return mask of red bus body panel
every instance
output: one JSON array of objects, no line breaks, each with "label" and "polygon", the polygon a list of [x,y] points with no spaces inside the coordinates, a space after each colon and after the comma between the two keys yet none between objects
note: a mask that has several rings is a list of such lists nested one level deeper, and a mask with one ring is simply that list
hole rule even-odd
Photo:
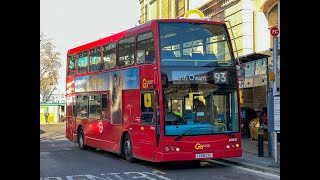
[{"label": "red bus body panel", "polygon": [[[201,160],[223,158],[242,156],[241,139],[240,132],[229,135],[225,134],[192,136],[183,136],[177,140],[173,140],[177,136],[164,136],[164,117],[160,113],[160,136],[158,144],[156,138],[156,121],[152,125],[141,124],[140,101],[141,92],[151,92],[159,99],[159,104],[163,104],[161,92],[162,90],[160,73],[160,53],[159,41],[158,22],[193,22],[219,24],[224,24],[221,22],[215,22],[204,20],[174,19],[164,19],[162,20],[154,20],[147,23],[92,42],[69,50],[67,54],[70,55],[96,47],[102,46],[111,42],[117,42],[122,38],[134,35],[135,37],[139,34],[148,30],[152,30],[154,36],[156,64],[135,64],[129,67],[124,67],[101,71],[101,72],[81,74],[83,76],[94,74],[100,74],[134,68],[139,68],[139,85],[138,89],[128,89],[122,90],[122,124],[110,124],[110,112],[107,120],[87,118],[74,117],[72,111],[74,101],[77,95],[75,84],[75,76],[66,76],[67,105],[66,112],[67,116],[66,127],[66,138],[74,142],[78,142],[78,128],[81,127],[84,131],[84,141],[86,145],[121,154],[122,142],[125,134],[127,133],[131,136],[134,157],[140,159],[156,162],[194,160]],[[213,153],[213,158],[206,158],[196,159],[196,154]],[[87,93],[105,93],[111,96],[110,91],[105,91],[89,92]],[[179,148],[179,152],[175,151],[171,151],[172,146],[174,149]],[[160,93],[158,98],[155,93],[156,89]],[[226,149],[226,145],[230,145],[231,149]],[[169,151],[165,150],[166,146],[171,149]],[[200,146],[204,148],[201,149],[197,148]],[[162,106],[159,111],[163,111]],[[235,148],[236,143],[239,147]]]}]

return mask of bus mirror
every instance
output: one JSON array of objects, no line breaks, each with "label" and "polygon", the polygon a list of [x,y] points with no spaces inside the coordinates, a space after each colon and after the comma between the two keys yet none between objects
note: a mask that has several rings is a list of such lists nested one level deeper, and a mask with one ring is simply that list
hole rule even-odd
[{"label": "bus mirror", "polygon": [[152,99],[151,98],[151,94],[150,93],[146,93],[145,95],[144,93],[144,106],[148,108],[151,107],[151,103]]},{"label": "bus mirror", "polygon": [[239,71],[241,68],[241,66],[240,65],[236,65],[236,69]]},{"label": "bus mirror", "polygon": [[161,76],[162,86],[165,88],[169,87],[168,86],[168,78],[166,74],[164,73],[162,73]]}]

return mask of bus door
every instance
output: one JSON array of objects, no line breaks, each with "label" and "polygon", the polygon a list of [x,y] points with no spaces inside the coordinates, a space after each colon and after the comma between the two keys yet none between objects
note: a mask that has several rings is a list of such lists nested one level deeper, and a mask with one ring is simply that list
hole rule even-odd
[{"label": "bus door", "polygon": [[72,141],[76,141],[77,140],[73,138],[73,133],[75,133],[74,129],[75,123],[76,105],[76,97],[74,96],[70,96],[68,97],[67,98],[66,118],[66,138]]},{"label": "bus door", "polygon": [[109,98],[110,98],[108,93],[104,93],[102,94],[101,95],[101,99],[100,103],[101,107],[101,117],[96,126],[97,126],[100,135],[99,135],[98,139],[103,143],[102,147],[106,149],[113,149],[115,144],[114,145],[114,141],[111,136],[112,135],[111,130],[111,126],[108,126],[109,123],[110,125],[110,115]]},{"label": "bus door", "polygon": [[[103,133],[106,125],[105,124],[105,120],[107,119],[101,119],[102,110],[101,109],[101,103],[106,94],[102,94],[101,98],[100,94],[96,93],[97,94],[89,94],[86,99],[87,99],[86,104],[87,104],[86,108],[88,113],[83,116],[79,116],[79,118],[84,118],[83,121],[83,126],[87,140],[87,144],[92,146],[95,147],[103,149],[103,143],[101,142],[104,142]],[[85,97],[84,95],[83,98]]]},{"label": "bus door", "polygon": [[155,127],[156,119],[155,109],[156,110],[155,96],[153,91],[150,91],[146,92],[141,92],[140,97],[140,104],[141,108],[140,109],[141,113],[140,120],[140,128],[137,129],[138,133],[139,149],[137,152],[137,156],[141,156],[144,160],[144,158],[148,159],[152,159],[154,158],[154,154],[156,147],[156,125]]}]

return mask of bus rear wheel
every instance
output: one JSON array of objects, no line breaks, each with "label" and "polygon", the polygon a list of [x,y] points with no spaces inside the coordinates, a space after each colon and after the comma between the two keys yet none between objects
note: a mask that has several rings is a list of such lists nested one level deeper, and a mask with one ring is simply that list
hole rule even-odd
[{"label": "bus rear wheel", "polygon": [[123,146],[123,153],[124,153],[123,155],[125,159],[126,160],[132,163],[132,161],[133,163],[135,159],[133,157],[132,148],[132,144],[131,139],[129,134],[126,134]]},{"label": "bus rear wheel", "polygon": [[78,139],[79,147],[81,150],[85,150],[87,147],[84,143],[84,136],[83,129],[80,127],[78,130]]}]

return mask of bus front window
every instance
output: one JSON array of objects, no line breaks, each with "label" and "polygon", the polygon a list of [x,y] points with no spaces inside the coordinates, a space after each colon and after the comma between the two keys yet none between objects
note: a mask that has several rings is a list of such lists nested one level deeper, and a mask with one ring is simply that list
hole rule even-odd
[{"label": "bus front window", "polygon": [[204,66],[208,67],[213,66],[233,66],[234,64],[233,58],[230,51],[230,45],[228,39],[227,32],[225,26],[221,25],[196,23],[160,23],[159,28],[160,35],[161,57],[161,66]]},{"label": "bus front window", "polygon": [[193,130],[183,135],[194,135],[228,133],[235,132],[239,132],[239,118],[237,102],[237,93],[236,89],[232,90],[226,90],[212,87],[200,88],[195,88],[187,87],[184,85],[175,85],[165,89],[164,91],[165,127],[165,135],[180,135],[191,128]]}]

